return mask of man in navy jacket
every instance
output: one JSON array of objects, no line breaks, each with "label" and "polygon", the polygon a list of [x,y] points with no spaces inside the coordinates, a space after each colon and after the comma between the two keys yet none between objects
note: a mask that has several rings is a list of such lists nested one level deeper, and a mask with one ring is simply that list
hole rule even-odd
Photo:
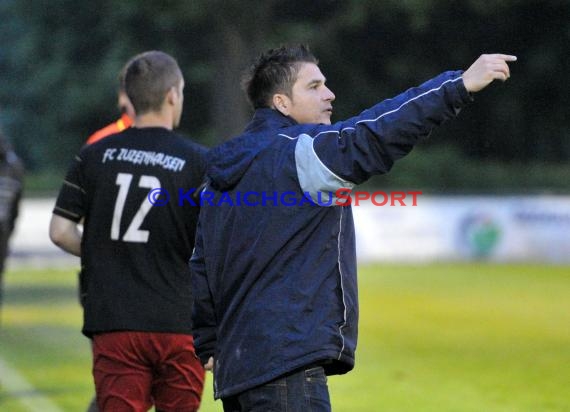
[{"label": "man in navy jacket", "polygon": [[331,408],[325,375],[346,373],[353,368],[357,336],[358,310],[354,223],[350,206],[340,206],[336,195],[339,189],[349,190],[374,175],[388,172],[396,160],[404,156],[436,127],[454,116],[472,100],[472,95],[496,79],[505,80],[510,76],[507,62],[517,60],[513,55],[482,55],[467,71],[448,71],[419,86],[378,104],[350,119],[331,124],[333,93],[328,88],[314,56],[303,45],[269,50],[253,65],[244,84],[255,114],[245,133],[211,150],[194,253],[190,262],[195,300],[193,312],[194,335],[197,354],[214,373],[214,397],[222,399],[225,411],[327,411]]}]

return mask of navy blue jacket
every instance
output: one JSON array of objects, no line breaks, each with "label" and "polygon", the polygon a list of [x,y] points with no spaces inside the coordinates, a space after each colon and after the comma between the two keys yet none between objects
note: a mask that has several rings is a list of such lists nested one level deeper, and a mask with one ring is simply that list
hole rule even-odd
[{"label": "navy blue jacket", "polygon": [[300,124],[272,109],[259,109],[243,134],[209,151],[208,184],[204,190],[194,253],[190,261],[194,297],[193,322],[196,352],[203,361],[214,355],[214,394],[216,398],[225,398],[270,381],[298,368],[316,363],[323,363],[327,374],[343,374],[353,369],[357,338],[358,302],[354,227],[351,207],[336,205],[334,194],[340,188],[351,188],[375,175],[388,172],[395,161],[410,152],[414,145],[447,119],[454,117],[471,99],[463,84],[460,71],[445,73],[392,99],[386,100],[350,119],[330,125]]}]

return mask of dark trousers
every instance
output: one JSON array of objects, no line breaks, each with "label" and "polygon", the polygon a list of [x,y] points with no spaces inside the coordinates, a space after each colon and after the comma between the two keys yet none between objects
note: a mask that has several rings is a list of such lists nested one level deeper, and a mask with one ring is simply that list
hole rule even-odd
[{"label": "dark trousers", "polygon": [[312,366],[308,368],[292,373],[260,386],[231,397],[222,399],[224,412],[330,412],[331,408],[326,376],[322,366]]}]

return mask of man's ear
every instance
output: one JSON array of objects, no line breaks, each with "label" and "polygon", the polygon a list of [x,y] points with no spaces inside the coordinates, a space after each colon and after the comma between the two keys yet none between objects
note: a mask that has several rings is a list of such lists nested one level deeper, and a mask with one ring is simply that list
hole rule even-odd
[{"label": "man's ear", "polygon": [[290,110],[291,102],[289,98],[289,97],[284,94],[280,94],[278,93],[273,95],[272,104],[273,102],[273,108],[277,110],[283,114],[283,115],[287,116],[290,114]]},{"label": "man's ear", "polygon": [[167,93],[165,98],[167,103],[170,105],[175,105],[178,98],[178,92],[176,89],[176,87],[172,86]]}]

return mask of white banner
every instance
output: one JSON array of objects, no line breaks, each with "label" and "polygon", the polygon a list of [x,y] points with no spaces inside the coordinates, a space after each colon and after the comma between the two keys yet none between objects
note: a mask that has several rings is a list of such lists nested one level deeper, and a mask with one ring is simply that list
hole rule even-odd
[{"label": "white banner", "polygon": [[357,253],[360,261],[438,261],[483,260],[506,262],[570,263],[570,196],[524,196],[502,197],[472,196],[448,196],[436,197],[419,195],[417,199],[417,206],[411,206],[409,201],[405,206],[375,206],[369,201],[360,202],[360,206],[353,206],[356,227]]},{"label": "white banner", "polygon": [[[360,262],[371,261],[418,262],[441,261],[484,260],[503,262],[570,263],[570,196],[524,196],[502,197],[464,196],[430,196],[416,195],[416,206],[412,206],[414,198],[406,196],[403,207],[398,201],[389,201],[383,206],[375,206],[370,199],[360,200],[358,206],[353,206],[356,229],[357,253]],[[21,261],[28,264],[36,261],[42,265],[48,260],[67,262],[78,266],[79,259],[62,252],[49,241],[48,226],[55,199],[24,199],[14,235],[11,241],[11,261]],[[382,204],[385,197],[380,195],[371,198],[378,204]],[[392,203],[398,206],[388,206]]]}]

